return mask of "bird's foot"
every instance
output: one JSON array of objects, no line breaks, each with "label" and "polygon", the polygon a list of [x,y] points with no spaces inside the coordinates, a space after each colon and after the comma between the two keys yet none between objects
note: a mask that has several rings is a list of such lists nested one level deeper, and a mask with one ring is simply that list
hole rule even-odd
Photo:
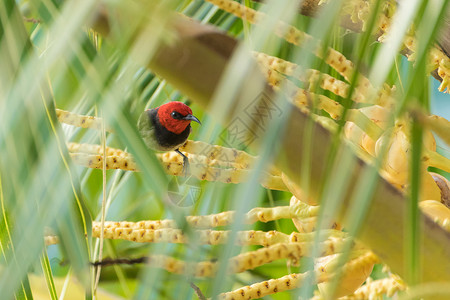
[{"label": "bird's foot", "polygon": [[189,170],[189,160],[187,156],[182,153],[182,152],[178,150],[180,149],[176,149],[175,151],[180,154],[183,158],[183,174],[186,178],[188,176]]},{"label": "bird's foot", "polygon": [[189,167],[190,169],[189,160],[186,156],[184,157],[183,158],[183,173],[185,177],[187,177],[189,173]]}]

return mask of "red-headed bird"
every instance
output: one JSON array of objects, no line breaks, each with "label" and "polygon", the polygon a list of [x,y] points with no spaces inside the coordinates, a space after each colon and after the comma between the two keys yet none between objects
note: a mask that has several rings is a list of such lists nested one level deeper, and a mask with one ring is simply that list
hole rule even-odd
[{"label": "red-headed bird", "polygon": [[177,149],[184,144],[188,137],[192,129],[190,125],[190,121],[195,121],[201,125],[201,123],[196,117],[192,115],[192,111],[190,107],[181,102],[174,101],[162,105],[156,108],[147,110],[142,113],[138,122],[138,129],[147,147],[159,151],[170,151],[174,150],[183,157],[183,162],[184,170],[187,171],[188,165],[188,158]]}]

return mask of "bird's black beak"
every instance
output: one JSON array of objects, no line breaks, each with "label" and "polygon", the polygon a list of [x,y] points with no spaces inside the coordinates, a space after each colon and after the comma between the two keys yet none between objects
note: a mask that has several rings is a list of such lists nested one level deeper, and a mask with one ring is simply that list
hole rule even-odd
[{"label": "bird's black beak", "polygon": [[184,117],[182,118],[185,120],[195,121],[196,122],[200,124],[201,126],[201,122],[194,116],[190,114],[189,114]]}]

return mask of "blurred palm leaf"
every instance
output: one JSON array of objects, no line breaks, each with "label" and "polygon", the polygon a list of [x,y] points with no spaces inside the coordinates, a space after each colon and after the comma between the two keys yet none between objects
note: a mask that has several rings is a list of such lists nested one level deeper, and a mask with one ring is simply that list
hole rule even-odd
[{"label": "blurred palm leaf", "polygon": [[[4,266],[0,274],[0,289],[4,298],[32,299],[26,274],[31,274],[31,285],[43,278],[39,258],[53,300],[65,275],[71,280],[72,269],[79,283],[78,287],[87,299],[95,296],[94,277],[89,265],[97,256],[91,233],[91,219],[100,220],[102,200],[105,196],[108,220],[145,220],[174,219],[183,227],[185,215],[204,215],[229,210],[236,210],[237,220],[253,207],[287,205],[290,193],[265,191],[259,184],[259,173],[273,162],[344,223],[352,234],[357,235],[393,269],[412,283],[448,280],[449,256],[436,247],[448,246],[450,240],[447,234],[419,215],[417,208],[418,190],[413,189],[409,217],[403,215],[407,207],[405,198],[379,177],[377,171],[355,156],[341,138],[342,125],[333,135],[290,104],[281,93],[273,93],[248,50],[265,52],[341,78],[335,71],[311,54],[315,42],[297,48],[268,33],[275,32],[276,20],[284,20],[309,33],[325,47],[331,46],[343,53],[378,86],[385,83],[403,85],[405,90],[397,100],[403,102],[397,115],[415,105],[429,111],[430,86],[424,83],[428,75],[426,50],[432,46],[448,1],[437,1],[442,10],[436,12],[428,1],[413,1],[408,11],[399,17],[398,34],[386,48],[372,42],[377,19],[372,14],[363,33],[346,33],[335,24],[341,23],[339,10],[347,1],[331,1],[313,18],[297,14],[298,4],[291,1],[270,2],[263,4],[248,1],[244,4],[270,15],[257,27],[203,1],[120,2],[70,1],[24,1],[4,0],[0,8],[0,98],[0,154],[0,169],[2,205],[1,242]],[[169,100],[188,101],[204,126],[195,128],[190,138],[229,146],[230,138],[227,131],[238,117],[256,138],[244,149],[260,157],[247,182],[235,185],[210,182],[195,182],[202,195],[194,205],[184,209],[166,202],[166,191],[174,179],[166,175],[154,153],[145,148],[135,127],[137,117],[144,108],[155,107]],[[213,295],[270,278],[282,277],[297,268],[275,263],[224,279],[227,259],[241,251],[233,242],[237,232],[247,227],[238,222],[229,227],[232,239],[223,246],[209,247],[196,243],[195,234],[185,226],[186,233],[193,241],[187,245],[159,244],[135,244],[124,241],[106,241],[103,257],[136,257],[160,253],[191,262],[219,258],[218,276],[214,279],[200,281],[199,286],[206,295]],[[67,109],[75,113],[100,116],[113,132],[105,134],[107,146],[125,149],[133,155],[141,171],[133,174],[119,170],[106,172],[106,195],[102,191],[102,172],[73,165],[65,142],[102,144],[100,131],[62,126],[57,122],[55,108]],[[103,267],[100,286],[121,297],[142,299],[155,298],[193,298],[194,291],[189,284],[194,279],[144,265]],[[400,59],[400,69],[410,67],[409,75],[397,74],[394,63],[402,40],[412,22],[416,25],[419,42],[415,65]],[[261,116],[256,120],[243,112],[261,98],[269,99],[279,113],[270,123],[264,123]],[[256,225],[261,231],[277,230],[287,233],[296,230],[289,219]],[[413,152],[419,158],[423,132],[417,124],[414,128]],[[60,245],[45,248],[42,239],[48,232],[59,235]],[[306,287],[289,294],[278,294],[273,297],[311,296],[312,290]],[[346,109],[352,106],[350,94],[346,100],[333,95]],[[317,1],[304,1],[302,13],[310,15],[307,4],[317,5]],[[426,253],[417,251],[420,244],[418,236],[425,241]],[[384,7],[382,1],[373,1],[379,11]],[[313,107],[312,111],[323,116],[330,115]],[[331,96],[330,91],[316,90],[318,94]],[[418,183],[418,165],[412,177]],[[40,291],[33,288],[35,298],[40,299]],[[191,22],[179,13],[201,22]],[[357,87],[352,79],[350,93]],[[425,265],[420,265],[420,258],[425,257]],[[393,58],[383,65],[385,57]]]}]

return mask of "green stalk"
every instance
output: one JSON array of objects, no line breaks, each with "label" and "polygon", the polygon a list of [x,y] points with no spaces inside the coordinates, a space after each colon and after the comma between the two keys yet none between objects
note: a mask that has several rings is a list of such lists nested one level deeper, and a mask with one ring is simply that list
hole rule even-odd
[{"label": "green stalk", "polygon": [[49,291],[51,300],[56,300],[59,298],[58,297],[55,286],[52,272],[49,260],[47,253],[47,252],[44,248],[44,250],[41,256],[41,264],[48,290]]}]

